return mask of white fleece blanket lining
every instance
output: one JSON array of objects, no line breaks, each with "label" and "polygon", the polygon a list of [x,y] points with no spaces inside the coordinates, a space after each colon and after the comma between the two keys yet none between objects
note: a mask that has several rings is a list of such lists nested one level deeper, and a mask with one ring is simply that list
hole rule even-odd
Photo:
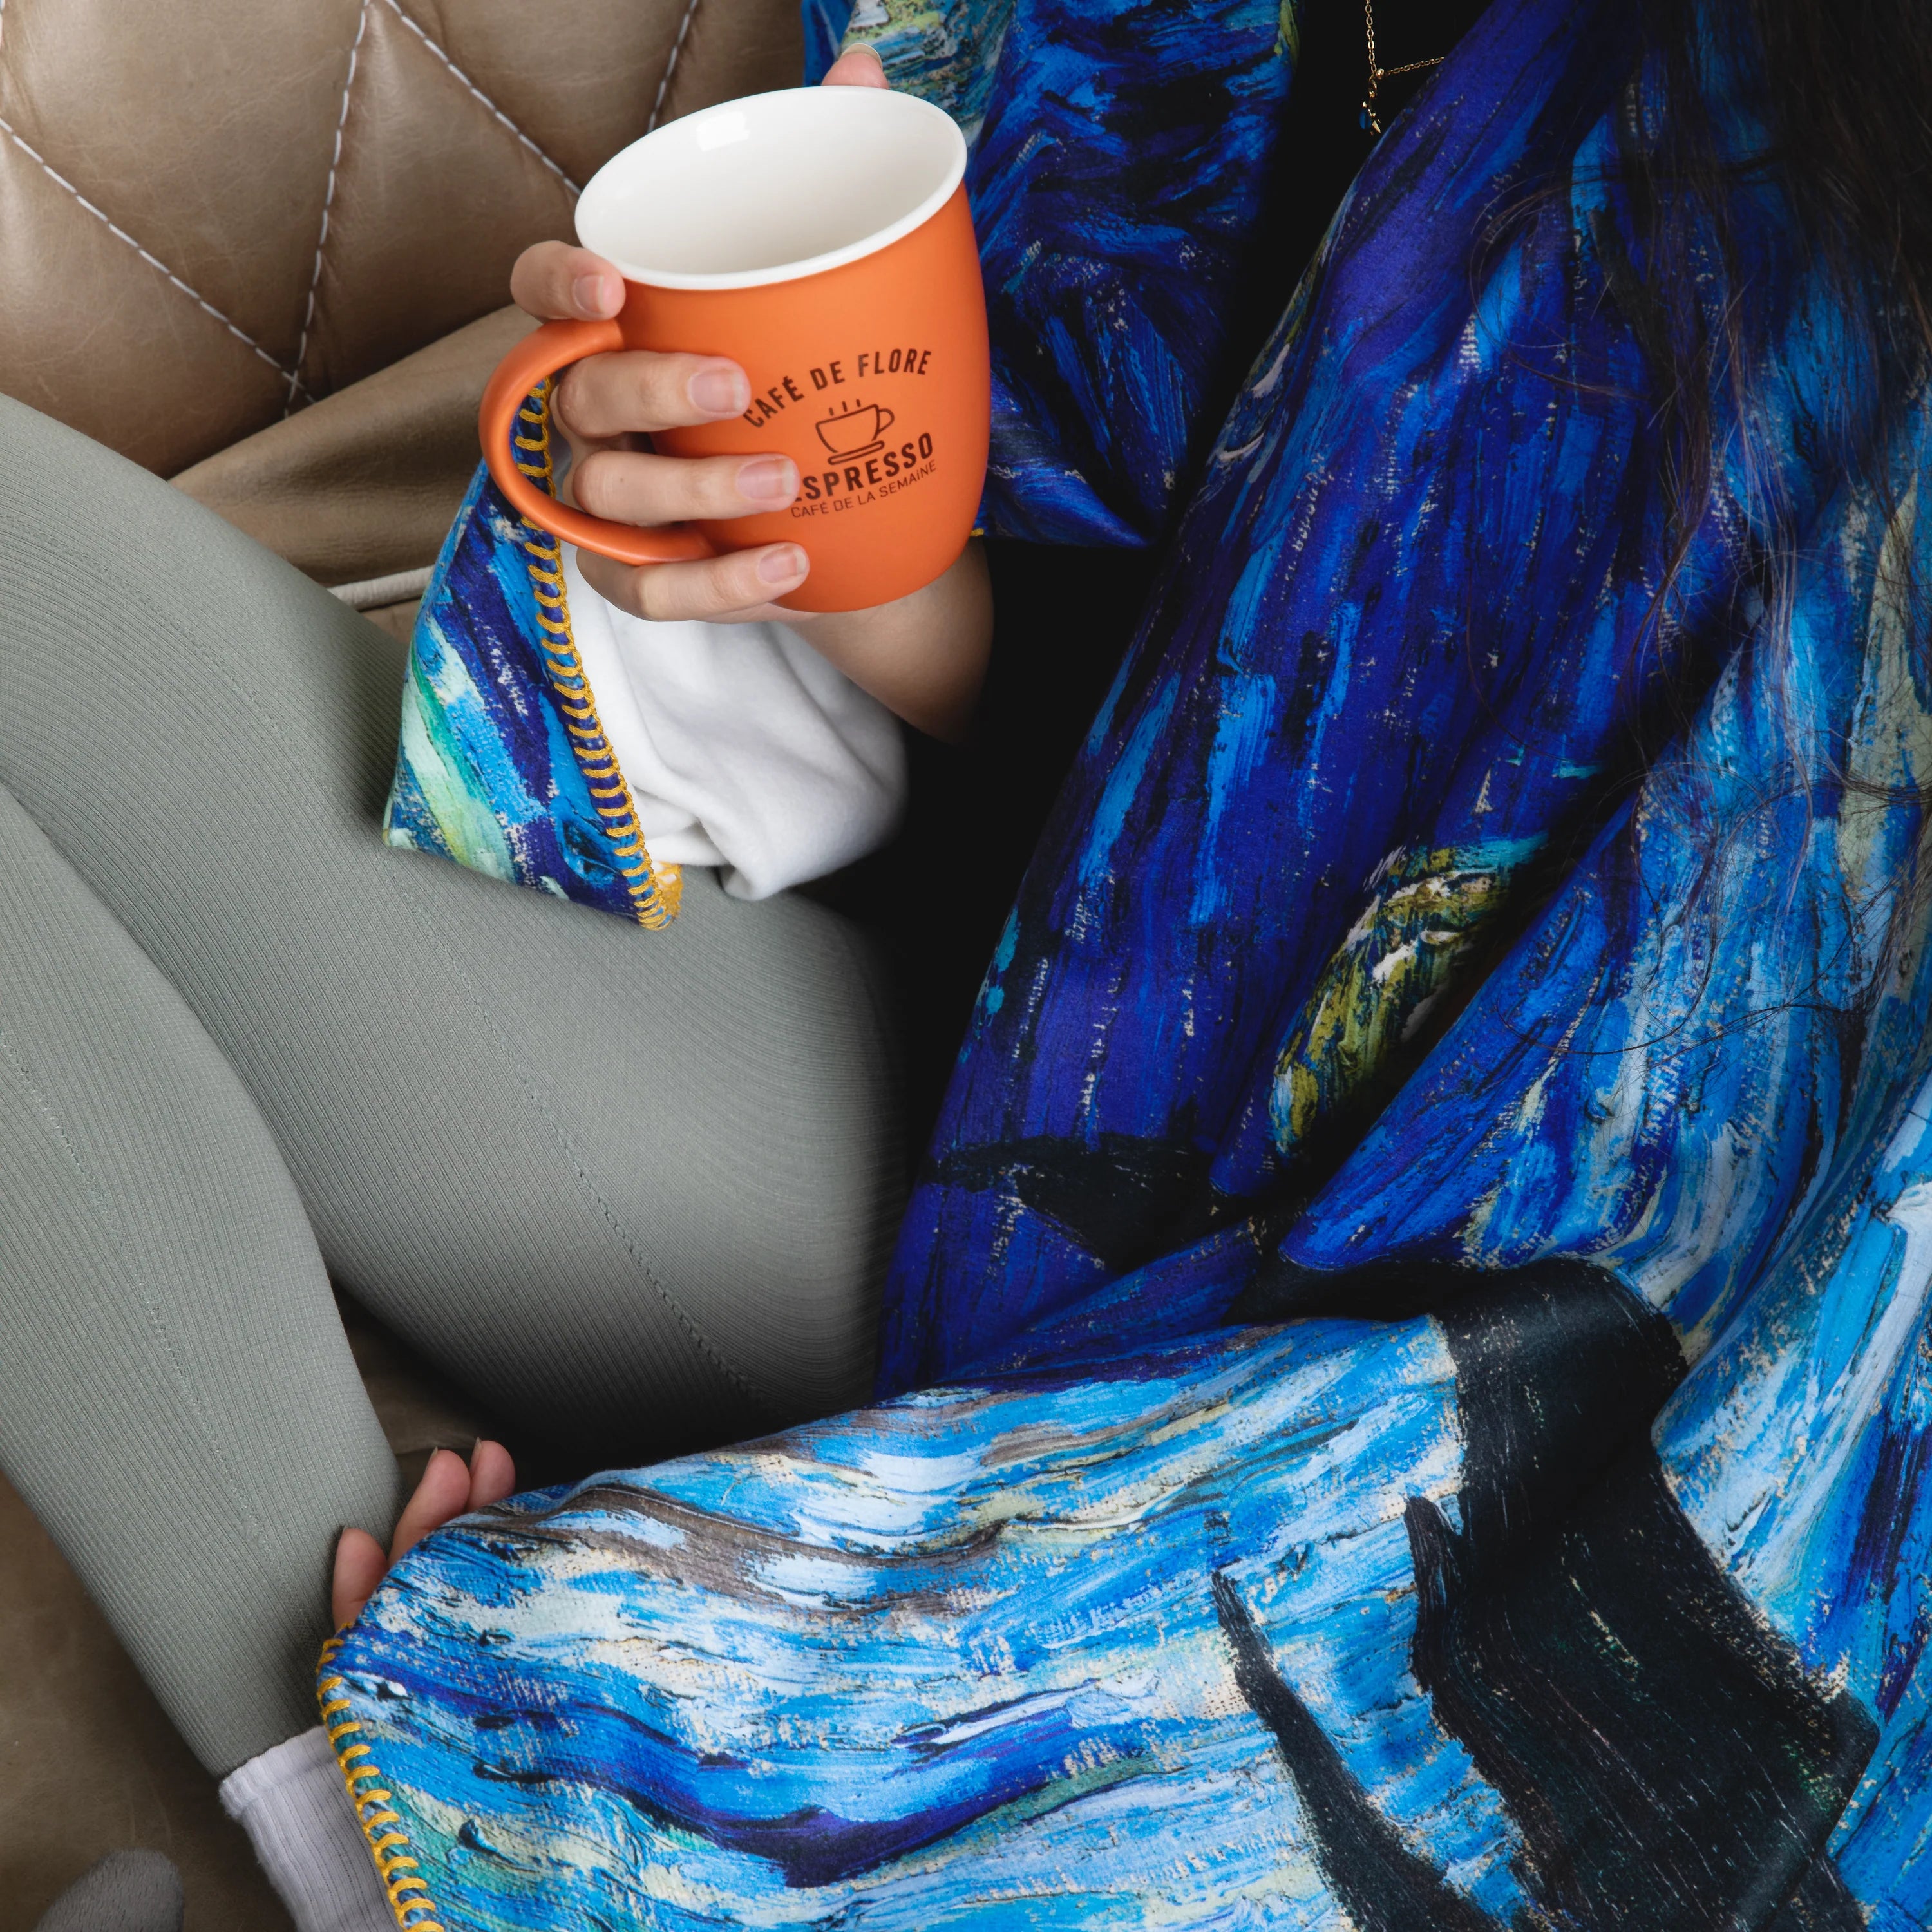
[{"label": "white fleece blanket lining", "polygon": [[904,805],[906,756],[898,724],[886,710],[818,655],[798,632],[778,623],[652,622],[616,610],[584,580],[575,547],[565,545],[562,555],[572,634],[606,734],[629,787],[648,850],[658,864],[721,868],[726,891],[753,900],[836,870],[874,849],[890,836]]}]

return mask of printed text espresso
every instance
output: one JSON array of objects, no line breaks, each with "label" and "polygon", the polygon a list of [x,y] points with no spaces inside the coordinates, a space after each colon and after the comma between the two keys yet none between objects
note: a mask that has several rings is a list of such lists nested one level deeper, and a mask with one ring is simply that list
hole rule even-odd
[{"label": "printed text espresso", "polygon": [[[808,517],[844,510],[910,486],[932,473],[935,466],[933,438],[927,433],[889,437],[885,432],[897,427],[896,412],[881,405],[866,404],[858,386],[885,376],[926,376],[932,352],[930,349],[898,347],[886,350],[873,349],[807,369],[808,389],[788,374],[753,400],[743,418],[754,428],[772,420],[792,405],[808,402],[832,410],[814,424],[824,467],[814,472],[802,465],[801,499],[792,508],[793,517]],[[850,386],[849,400],[831,394]]]}]

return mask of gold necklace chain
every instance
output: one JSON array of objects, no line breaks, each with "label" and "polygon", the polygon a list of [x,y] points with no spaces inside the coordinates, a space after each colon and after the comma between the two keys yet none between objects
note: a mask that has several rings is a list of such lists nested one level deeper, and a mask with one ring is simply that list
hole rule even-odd
[{"label": "gold necklace chain", "polygon": [[1377,110],[1377,97],[1381,82],[1386,79],[1422,70],[1441,64],[1445,56],[1386,68],[1378,66],[1372,0],[1364,0],[1368,73],[1368,88],[1361,106],[1360,124],[1364,130],[1378,136],[1383,130]]}]

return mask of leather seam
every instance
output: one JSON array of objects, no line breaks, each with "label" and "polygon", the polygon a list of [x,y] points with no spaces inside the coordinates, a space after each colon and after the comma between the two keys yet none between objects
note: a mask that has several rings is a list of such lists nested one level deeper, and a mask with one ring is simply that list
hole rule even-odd
[{"label": "leather seam", "polygon": [[368,0],[363,0],[358,11],[358,31],[350,50],[348,66],[340,103],[310,280],[290,379],[290,388],[282,412],[285,418],[294,407],[296,379],[304,362],[315,315],[320,275],[342,153],[344,132],[355,76],[368,19]]},{"label": "leather seam", "polygon": [[646,133],[657,128],[671,80],[677,66],[685,41],[700,0],[688,0],[653,104],[647,123]]},{"label": "leather seam", "polygon": [[297,389],[307,392],[307,386],[301,382],[298,370],[286,368],[256,340],[208,302],[92,202],[22,137],[10,122],[0,116],[1,131],[53,182],[181,293],[218,322]]},{"label": "leather seam", "polygon": [[580,187],[533,139],[520,128],[456,64],[448,52],[405,11],[398,0],[385,0],[386,5],[496,120],[507,129],[574,195],[581,192]]}]

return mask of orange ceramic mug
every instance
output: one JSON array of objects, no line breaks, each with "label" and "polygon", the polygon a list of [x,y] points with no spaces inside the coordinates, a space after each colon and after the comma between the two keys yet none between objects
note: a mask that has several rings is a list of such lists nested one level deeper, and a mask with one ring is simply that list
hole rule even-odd
[{"label": "orange ceramic mug", "polygon": [[[497,488],[524,517],[571,542],[633,565],[674,561],[782,541],[800,543],[811,560],[808,577],[782,603],[806,611],[864,608],[907,595],[942,574],[964,548],[977,510],[988,448],[990,382],[984,294],[963,180],[966,145],[950,116],[917,97],[875,88],[821,86],[750,96],[668,124],[620,152],[586,185],[576,212],[579,239],[626,277],[626,301],[614,320],[548,322],[504,358],[486,391],[479,418],[484,454]],[[744,368],[754,399],[742,417],[656,434],[653,446],[672,455],[785,453],[798,465],[801,492],[786,510],[652,530],[601,519],[556,502],[521,476],[512,458],[512,424],[522,400],[544,377],[587,356],[626,349],[722,356]]]}]

